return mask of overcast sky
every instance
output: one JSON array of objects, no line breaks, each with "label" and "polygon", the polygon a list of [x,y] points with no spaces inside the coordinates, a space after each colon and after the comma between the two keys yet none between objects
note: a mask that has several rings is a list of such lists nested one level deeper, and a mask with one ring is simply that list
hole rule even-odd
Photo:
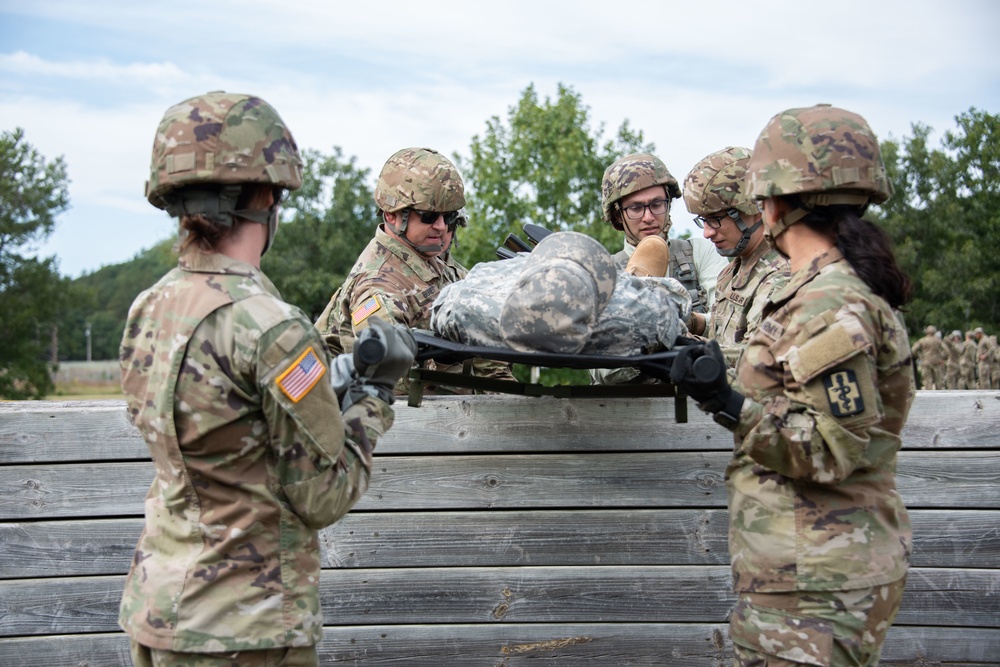
[{"label": "overcast sky", "polygon": [[[72,277],[126,260],[173,233],[173,221],[145,201],[143,194],[155,128],[168,105],[214,89],[259,95],[271,103],[288,123],[300,147],[329,152],[337,145],[376,175],[387,157],[401,147],[422,146],[467,155],[472,136],[483,133],[488,118],[505,114],[532,82],[541,98],[555,97],[558,82],[572,87],[590,109],[594,129],[604,122],[607,137],[626,119],[643,133],[679,180],[702,156],[731,144],[750,146],[771,115],[786,108],[828,102],[863,114],[880,138],[908,136],[915,121],[934,127],[933,144],[969,106],[1000,114],[1000,2],[989,0],[841,0],[836,3],[795,0],[633,1],[381,2],[222,0],[151,2],[136,0],[0,0],[0,130],[25,129],[26,139],[49,158],[64,155],[70,178],[71,209],[59,216],[54,234],[37,252],[58,257],[61,273]],[[684,212],[673,217],[680,230],[695,229]]]}]

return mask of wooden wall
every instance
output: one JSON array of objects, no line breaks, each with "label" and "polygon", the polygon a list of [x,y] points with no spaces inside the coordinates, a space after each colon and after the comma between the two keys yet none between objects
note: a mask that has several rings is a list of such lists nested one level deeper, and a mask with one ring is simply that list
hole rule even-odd
[{"label": "wooden wall", "polygon": [[[325,568],[321,586],[326,632],[320,651],[322,662],[401,667],[453,665],[515,666],[534,664],[577,666],[670,665],[717,667],[730,663],[726,618],[730,606],[726,498],[723,474],[732,445],[731,435],[693,408],[686,424],[675,424],[672,399],[569,399],[481,396],[426,398],[420,409],[397,404],[396,426],[378,446],[370,491],[346,518],[322,532]],[[0,666],[128,665],[127,640],[115,624],[122,584],[142,523],[142,503],[153,474],[146,447],[127,419],[123,401],[0,403]],[[919,392],[905,432],[897,479],[915,526],[915,552],[903,606],[883,653],[883,665],[1000,665],[1000,393],[968,392]]]}]

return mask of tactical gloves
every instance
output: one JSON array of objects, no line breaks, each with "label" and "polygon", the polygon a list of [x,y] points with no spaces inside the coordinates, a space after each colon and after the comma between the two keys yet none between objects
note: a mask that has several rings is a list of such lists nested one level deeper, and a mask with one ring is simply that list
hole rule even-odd
[{"label": "tactical gloves", "polygon": [[394,325],[378,318],[372,317],[368,328],[364,329],[356,340],[353,353],[339,355],[333,360],[331,378],[334,389],[340,400],[342,412],[366,395],[374,396],[389,404],[394,402],[393,389],[396,383],[412,367],[417,349],[416,343],[408,328],[398,324]]},{"label": "tactical gloves", "polygon": [[689,345],[680,349],[672,364],[669,377],[679,390],[695,399],[702,410],[713,414],[715,421],[729,429],[733,429],[738,422],[745,397],[730,387],[728,381],[724,356],[717,341],[713,340],[703,344]]}]

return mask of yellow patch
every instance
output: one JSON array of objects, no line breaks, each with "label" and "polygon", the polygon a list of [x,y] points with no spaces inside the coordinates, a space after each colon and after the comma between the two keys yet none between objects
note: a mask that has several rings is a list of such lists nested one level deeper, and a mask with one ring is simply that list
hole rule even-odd
[{"label": "yellow patch", "polygon": [[321,358],[311,346],[305,351],[276,379],[277,385],[285,395],[295,403],[301,400],[316,384],[327,370]]},{"label": "yellow patch", "polygon": [[369,316],[382,309],[382,304],[377,295],[374,295],[366,301],[352,313],[352,322],[355,327],[367,319]]}]

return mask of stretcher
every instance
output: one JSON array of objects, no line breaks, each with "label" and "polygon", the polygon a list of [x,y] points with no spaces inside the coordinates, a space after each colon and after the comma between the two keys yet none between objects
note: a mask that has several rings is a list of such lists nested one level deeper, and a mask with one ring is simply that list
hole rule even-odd
[{"label": "stretcher", "polygon": [[[583,355],[540,352],[521,352],[506,348],[468,345],[438,337],[429,331],[412,329],[418,348],[416,356],[417,365],[409,371],[410,386],[408,406],[420,407],[426,385],[438,385],[483,391],[531,396],[549,396],[561,398],[675,397],[675,422],[687,423],[686,397],[670,382],[610,385],[570,385],[548,386],[524,382],[477,377],[472,374],[472,359],[477,358],[549,368],[589,369],[634,367],[639,369],[656,367],[662,376],[663,369],[668,369],[678,352],[678,347],[671,350],[636,356]],[[446,364],[464,363],[464,373],[435,371],[425,368],[428,360]],[[678,339],[679,346],[697,342],[693,340]]]}]

